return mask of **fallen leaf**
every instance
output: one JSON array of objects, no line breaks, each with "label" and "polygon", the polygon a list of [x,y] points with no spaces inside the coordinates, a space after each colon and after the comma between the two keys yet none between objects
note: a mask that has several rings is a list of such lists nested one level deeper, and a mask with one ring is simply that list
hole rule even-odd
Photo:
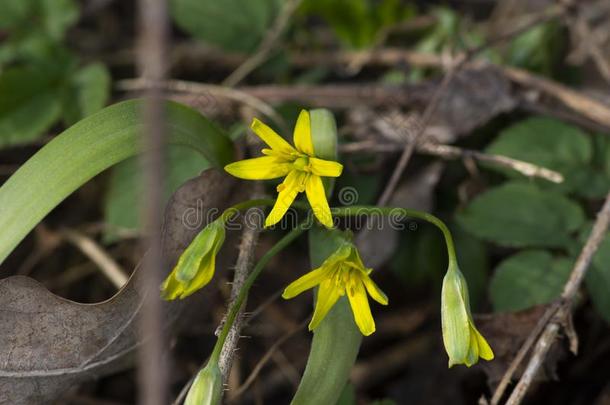
[{"label": "fallen leaf", "polygon": [[[142,292],[137,289],[137,280],[141,273],[138,267],[125,287],[109,300],[96,304],[82,304],[64,299],[51,293],[41,284],[31,278],[16,276],[0,280],[0,342],[0,404],[18,405],[48,403],[56,399],[70,387],[83,381],[113,372],[130,364],[138,344],[137,324],[136,320],[141,306]],[[209,219],[207,216],[227,207],[235,184],[228,176],[218,170],[208,170],[198,177],[188,181],[175,192],[166,208],[162,235],[164,260],[169,271],[181,252]],[[164,307],[169,327],[186,301],[166,303]],[[201,220],[193,222],[186,220],[190,215]]]}]

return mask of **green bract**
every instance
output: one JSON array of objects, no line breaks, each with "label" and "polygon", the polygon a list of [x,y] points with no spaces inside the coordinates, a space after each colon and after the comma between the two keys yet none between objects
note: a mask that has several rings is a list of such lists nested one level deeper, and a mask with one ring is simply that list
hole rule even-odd
[{"label": "green bract", "polygon": [[209,362],[206,367],[200,370],[190,388],[185,401],[184,405],[212,405],[219,404],[222,396],[222,375],[219,366],[217,362]]}]

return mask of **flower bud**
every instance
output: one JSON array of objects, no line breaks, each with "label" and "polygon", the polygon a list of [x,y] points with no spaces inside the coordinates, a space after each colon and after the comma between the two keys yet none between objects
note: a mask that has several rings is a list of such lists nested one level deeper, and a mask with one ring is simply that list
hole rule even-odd
[{"label": "flower bud", "polygon": [[194,239],[180,257],[176,265],[170,274],[163,283],[161,287],[161,295],[164,300],[173,300],[177,298],[184,298],[192,294],[209,283],[214,274],[216,256],[224,241],[225,237],[225,228],[224,223],[220,218],[205,227]]},{"label": "flower bud", "polygon": [[449,358],[449,367],[458,364],[464,364],[469,367],[478,362],[479,357],[488,360],[492,360],[494,355],[492,350],[483,336],[479,333],[474,324],[470,309],[467,283],[455,261],[451,261],[447,272],[443,280],[441,296],[441,314],[443,342]]},{"label": "flower bud", "polygon": [[217,362],[209,362],[204,368],[200,370],[190,388],[184,403],[186,405],[213,405],[220,404],[222,391],[222,375]]}]

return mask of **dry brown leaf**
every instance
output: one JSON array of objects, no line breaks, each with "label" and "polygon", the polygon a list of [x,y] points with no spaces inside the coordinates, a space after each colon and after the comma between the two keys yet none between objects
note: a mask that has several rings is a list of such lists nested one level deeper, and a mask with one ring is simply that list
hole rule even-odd
[{"label": "dry brown leaf", "polygon": [[[41,284],[30,278],[19,276],[10,277],[0,281],[0,343],[0,404],[33,404],[48,403],[58,397],[70,387],[85,380],[107,374],[128,365],[137,346],[136,320],[141,304],[142,292],[137,290],[138,268],[125,287],[109,300],[96,304],[80,304],[59,297],[51,293]],[[206,215],[213,210],[226,208],[236,182],[218,170],[208,170],[200,176],[185,183],[172,197],[166,208],[163,231],[163,252],[166,263],[171,265],[205,223]],[[168,327],[184,302],[172,302],[165,305]],[[199,221],[184,221],[189,215]]]}]

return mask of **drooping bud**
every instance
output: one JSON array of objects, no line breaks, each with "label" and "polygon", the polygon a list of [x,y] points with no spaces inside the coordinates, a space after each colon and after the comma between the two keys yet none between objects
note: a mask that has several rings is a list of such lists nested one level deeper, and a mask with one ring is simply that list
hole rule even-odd
[{"label": "drooping bud", "polygon": [[493,352],[486,340],[475,327],[470,308],[467,283],[455,261],[451,260],[446,274],[443,280],[441,296],[441,314],[443,341],[446,351],[449,357],[449,367],[458,364],[464,364],[469,367],[478,362],[479,357],[491,361],[494,357]]},{"label": "drooping bud", "polygon": [[182,299],[194,293],[209,283],[213,276],[215,271],[215,262],[216,256],[224,241],[225,237],[225,227],[223,219],[218,219],[205,227],[194,239],[180,257],[176,265],[170,274],[163,283],[161,287],[161,297],[166,300]]},{"label": "drooping bud", "polygon": [[220,404],[222,393],[222,375],[218,363],[215,361],[210,361],[204,368],[200,370],[190,388],[184,403],[186,405],[215,405]]}]

